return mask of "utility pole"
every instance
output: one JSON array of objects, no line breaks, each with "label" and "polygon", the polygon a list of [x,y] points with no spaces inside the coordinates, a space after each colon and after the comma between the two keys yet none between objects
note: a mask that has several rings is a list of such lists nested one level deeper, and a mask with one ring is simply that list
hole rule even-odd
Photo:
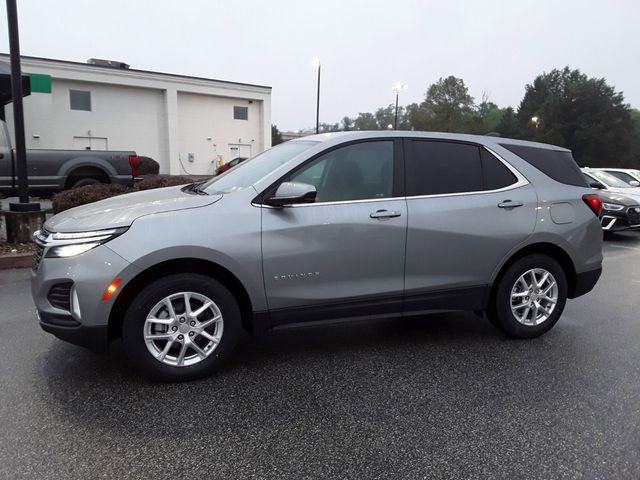
[{"label": "utility pole", "polygon": [[[29,204],[29,198],[27,174],[23,103],[22,76],[21,72],[20,57],[18,22],[16,0],[6,0],[10,49],[11,71],[12,98],[14,118],[15,144],[15,158],[19,200],[20,204]],[[23,209],[17,207],[18,212]]]}]

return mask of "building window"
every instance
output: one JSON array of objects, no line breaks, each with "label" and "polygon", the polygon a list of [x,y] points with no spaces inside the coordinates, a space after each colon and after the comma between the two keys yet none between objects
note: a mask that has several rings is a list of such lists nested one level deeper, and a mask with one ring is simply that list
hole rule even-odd
[{"label": "building window", "polygon": [[91,91],[70,90],[70,110],[91,111]]},{"label": "building window", "polygon": [[248,120],[248,107],[238,106],[234,106],[234,119],[239,120]]}]

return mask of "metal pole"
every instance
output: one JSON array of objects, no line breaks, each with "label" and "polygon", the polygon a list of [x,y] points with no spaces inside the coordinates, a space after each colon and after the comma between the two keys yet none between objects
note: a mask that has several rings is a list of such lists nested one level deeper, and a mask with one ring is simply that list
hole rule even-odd
[{"label": "metal pole", "polygon": [[18,184],[19,203],[29,203],[29,196],[27,176],[26,154],[24,126],[23,99],[22,78],[20,62],[19,36],[16,0],[6,0],[10,48],[11,68],[12,99],[13,105],[16,158],[16,169]]},{"label": "metal pole", "polygon": [[321,65],[319,62],[318,66],[317,81],[317,98],[316,119],[316,134],[320,133],[319,132],[319,116],[320,94],[320,85],[321,69]]},{"label": "metal pole", "polygon": [[398,116],[398,108],[399,92],[396,92],[395,112],[394,129],[395,130],[397,130]]}]

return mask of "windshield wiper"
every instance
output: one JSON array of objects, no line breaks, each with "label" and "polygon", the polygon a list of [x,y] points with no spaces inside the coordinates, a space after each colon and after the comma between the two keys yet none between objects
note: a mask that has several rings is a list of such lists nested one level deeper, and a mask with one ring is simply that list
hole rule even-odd
[{"label": "windshield wiper", "polygon": [[203,189],[200,187],[208,180],[203,180],[205,181],[196,182],[188,185],[183,188],[183,191],[190,193],[201,195],[208,195],[208,193]]}]

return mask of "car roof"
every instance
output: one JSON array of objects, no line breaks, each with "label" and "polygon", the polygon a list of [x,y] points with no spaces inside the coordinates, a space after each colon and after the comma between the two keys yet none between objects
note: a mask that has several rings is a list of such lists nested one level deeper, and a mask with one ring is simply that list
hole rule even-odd
[{"label": "car roof", "polygon": [[305,141],[311,141],[326,142],[335,144],[355,140],[359,140],[375,138],[418,138],[459,141],[476,143],[488,146],[506,144],[570,152],[568,149],[554,145],[536,142],[508,138],[488,135],[477,135],[443,132],[393,131],[383,130],[385,131],[357,131],[335,132],[318,134],[301,137],[291,140],[292,142]]}]

